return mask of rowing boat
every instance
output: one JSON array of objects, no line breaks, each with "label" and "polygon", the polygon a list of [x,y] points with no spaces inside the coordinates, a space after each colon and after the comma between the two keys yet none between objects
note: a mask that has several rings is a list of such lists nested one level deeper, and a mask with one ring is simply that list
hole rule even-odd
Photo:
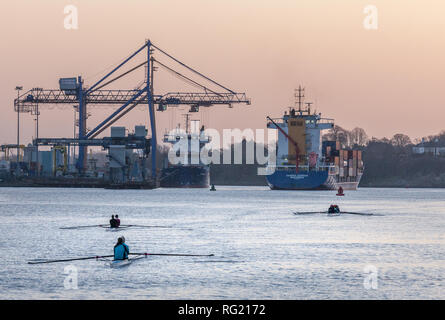
[{"label": "rowing boat", "polygon": [[113,261],[109,262],[109,266],[112,268],[119,268],[127,266],[131,264],[136,260],[138,260],[142,258],[144,258],[144,256],[140,255],[142,256],[135,256],[137,257],[121,260],[111,260]]},{"label": "rowing boat", "polygon": [[116,232],[120,230],[129,228],[130,227],[123,226],[122,227],[118,227],[114,228],[110,227],[105,227],[103,228],[107,231],[113,232]]}]

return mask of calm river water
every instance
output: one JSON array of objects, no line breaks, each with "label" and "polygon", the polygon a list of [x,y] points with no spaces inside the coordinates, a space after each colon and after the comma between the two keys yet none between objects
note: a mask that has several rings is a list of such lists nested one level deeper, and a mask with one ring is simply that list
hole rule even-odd
[{"label": "calm river water", "polygon": [[[118,190],[84,189],[0,188],[0,290],[2,299],[445,299],[445,189],[362,189],[346,192],[346,197],[335,197],[335,191],[272,191],[264,187],[217,187],[216,193],[198,189]],[[139,260],[127,267],[112,270],[104,261],[90,260],[49,264],[29,265],[27,261],[40,258],[68,258],[112,254],[117,237],[122,234],[133,252],[202,254],[213,253],[214,257],[171,257],[153,256]],[[111,214],[119,214],[123,224],[171,226],[171,228],[131,228],[114,233],[100,228],[64,230],[59,227],[104,224],[110,219]],[[292,211],[324,211],[332,202],[338,204],[342,210],[382,214],[371,216],[347,215],[332,217],[321,214],[295,216]],[[70,280],[77,275],[77,290]]]}]

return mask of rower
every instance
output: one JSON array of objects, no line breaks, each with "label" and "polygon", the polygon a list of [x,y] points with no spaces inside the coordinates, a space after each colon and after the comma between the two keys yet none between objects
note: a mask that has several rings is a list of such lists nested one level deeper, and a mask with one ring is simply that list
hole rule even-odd
[{"label": "rower", "polygon": [[114,247],[114,260],[123,260],[128,259],[129,251],[129,247],[126,243],[125,245],[125,240],[124,236],[120,236],[117,241],[116,245]]},{"label": "rower", "polygon": [[337,205],[332,206],[334,207],[334,213],[338,213],[339,214],[340,213],[340,209],[339,209],[338,205]]},{"label": "rower", "polygon": [[215,185],[213,183],[210,190],[211,191],[216,191]]},{"label": "rower", "polygon": [[117,228],[118,226],[117,221],[114,216],[115,215],[112,215],[112,219],[108,222],[110,222],[110,228]]},{"label": "rower", "polygon": [[119,220],[118,215],[115,215],[115,218],[117,227],[120,227],[120,218]]},{"label": "rower", "polygon": [[340,210],[338,206],[339,205],[333,204],[332,203],[328,210],[328,214],[339,214],[340,212]]}]

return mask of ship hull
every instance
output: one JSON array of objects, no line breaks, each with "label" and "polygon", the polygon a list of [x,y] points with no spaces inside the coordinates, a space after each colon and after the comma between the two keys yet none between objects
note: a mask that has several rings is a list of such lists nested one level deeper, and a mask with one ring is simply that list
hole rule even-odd
[{"label": "ship hull", "polygon": [[361,175],[356,177],[355,179],[349,179],[349,181],[341,181],[338,175],[332,175],[327,172],[329,171],[299,171],[298,173],[287,170],[276,170],[273,174],[265,176],[270,189],[277,190],[337,190],[340,186],[345,190],[356,190],[361,179]]},{"label": "ship hull", "polygon": [[160,186],[164,188],[209,188],[210,184],[210,170],[208,166],[174,166],[162,169],[162,172],[160,180]]}]

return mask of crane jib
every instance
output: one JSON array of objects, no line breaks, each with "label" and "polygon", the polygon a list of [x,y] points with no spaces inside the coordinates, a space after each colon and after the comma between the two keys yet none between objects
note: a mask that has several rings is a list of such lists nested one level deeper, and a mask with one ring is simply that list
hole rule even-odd
[{"label": "crane jib", "polygon": [[299,150],[298,143],[291,138],[283,129],[268,116],[267,115],[267,119],[271,121],[271,123],[277,127],[277,128],[295,147],[296,157],[295,162],[296,160],[296,171],[298,174],[299,162]]}]

